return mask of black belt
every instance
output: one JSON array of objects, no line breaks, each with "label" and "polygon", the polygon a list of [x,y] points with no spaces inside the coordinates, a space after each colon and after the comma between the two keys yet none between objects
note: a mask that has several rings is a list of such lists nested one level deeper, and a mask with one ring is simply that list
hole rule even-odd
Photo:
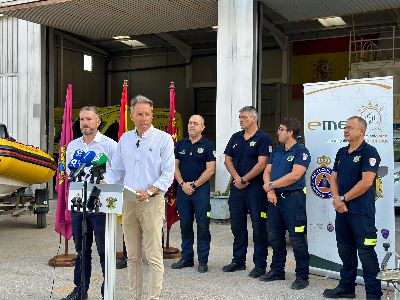
[{"label": "black belt", "polygon": [[298,193],[303,193],[304,195],[303,189],[300,189],[298,190],[285,191],[281,192],[276,192],[278,198],[279,197],[284,198],[288,197],[293,194]]}]

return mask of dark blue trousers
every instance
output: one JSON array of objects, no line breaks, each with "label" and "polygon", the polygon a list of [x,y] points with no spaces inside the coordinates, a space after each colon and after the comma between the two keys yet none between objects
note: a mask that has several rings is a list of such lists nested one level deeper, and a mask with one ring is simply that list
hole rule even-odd
[{"label": "dark blue trousers", "polygon": [[182,258],[186,261],[194,261],[194,255],[193,246],[194,242],[194,235],[193,228],[194,216],[196,217],[197,229],[197,243],[198,261],[202,264],[207,264],[210,248],[211,235],[209,230],[211,206],[210,203],[210,190],[209,185],[205,184],[197,189],[193,194],[189,196],[183,192],[181,187],[179,185],[177,192],[177,207],[180,219],[181,234],[182,240]]},{"label": "dark blue trousers", "polygon": [[[86,292],[89,288],[92,266],[92,255],[93,234],[94,234],[103,274],[103,282],[101,290],[102,296],[104,292],[105,258],[105,231],[106,215],[103,213],[87,213],[87,229],[85,258],[85,284]],[[83,214],[78,212],[73,212],[71,215],[71,221],[73,237],[77,254],[74,271],[74,285],[81,288],[81,268],[82,246],[82,224]]]},{"label": "dark blue trousers", "polygon": [[270,204],[268,208],[268,224],[269,242],[273,250],[273,254],[271,266],[271,270],[280,275],[284,275],[285,271],[286,256],[287,254],[285,238],[286,230],[289,232],[289,237],[292,245],[296,263],[296,278],[308,279],[309,271],[309,264],[310,256],[308,251],[308,247],[305,235],[307,222],[306,215],[306,195],[301,191],[295,191],[286,193],[276,193],[278,199],[277,206]]},{"label": "dark blue trousers", "polygon": [[357,267],[358,263],[357,256],[357,252],[362,265],[363,275],[367,297],[380,297],[382,294],[380,281],[376,277],[380,270],[377,255],[374,249],[377,237],[375,223],[375,218],[371,218],[363,215],[358,215],[346,213],[336,213],[335,228],[336,226],[336,237],[339,255],[343,264],[340,274],[341,278],[338,285],[349,291],[355,291],[355,282],[357,274]]},{"label": "dark blue trousers", "polygon": [[239,190],[231,184],[228,204],[229,204],[231,223],[231,229],[234,237],[233,248],[233,261],[239,265],[244,265],[246,261],[247,248],[248,244],[247,215],[249,212],[252,222],[254,249],[253,260],[255,267],[265,269],[268,250],[268,242],[266,220],[267,200],[267,196],[262,187],[262,182],[257,182],[255,181],[250,183],[250,185],[244,189]]}]

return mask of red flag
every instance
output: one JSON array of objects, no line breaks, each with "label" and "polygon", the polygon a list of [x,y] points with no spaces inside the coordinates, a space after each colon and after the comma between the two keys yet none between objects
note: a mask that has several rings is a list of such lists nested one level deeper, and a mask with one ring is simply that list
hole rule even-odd
[{"label": "red flag", "polygon": [[69,240],[72,236],[71,221],[71,216],[67,206],[68,202],[68,194],[69,190],[68,177],[66,171],[66,150],[69,143],[73,139],[72,122],[72,85],[68,84],[63,118],[62,129],[59,152],[58,165],[56,179],[56,190],[58,194],[56,216],[55,231],[59,233]]},{"label": "red flag", "polygon": [[127,95],[128,81],[126,80],[124,80],[123,86],[121,99],[120,114],[119,126],[118,135],[118,140],[120,139],[123,134],[123,133],[127,131],[127,108],[128,104]]},{"label": "red flag", "polygon": [[[168,127],[167,131],[171,136],[173,140],[175,145],[177,141],[177,134],[176,113],[175,108],[176,100],[174,82],[170,82],[170,111]],[[166,217],[167,221],[167,229],[171,228],[172,224],[179,220],[179,216],[177,212],[176,205],[176,197],[173,192],[173,184],[169,189],[167,193],[167,199],[168,197]]]}]

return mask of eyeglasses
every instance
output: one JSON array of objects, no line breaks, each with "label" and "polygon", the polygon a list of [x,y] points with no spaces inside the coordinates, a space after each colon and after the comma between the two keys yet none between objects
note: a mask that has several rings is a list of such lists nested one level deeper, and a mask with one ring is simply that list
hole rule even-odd
[{"label": "eyeglasses", "polygon": [[280,126],[277,130],[278,134],[279,133],[283,131],[290,131],[281,127]]}]

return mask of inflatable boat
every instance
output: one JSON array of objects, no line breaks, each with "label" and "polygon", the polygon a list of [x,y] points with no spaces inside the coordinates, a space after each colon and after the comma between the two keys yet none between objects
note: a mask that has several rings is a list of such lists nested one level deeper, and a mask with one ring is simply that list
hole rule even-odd
[{"label": "inflatable boat", "polygon": [[0,197],[8,195],[21,187],[26,187],[33,184],[39,184],[48,182],[54,175],[57,165],[50,155],[33,146],[30,146],[7,139],[0,138]]}]

